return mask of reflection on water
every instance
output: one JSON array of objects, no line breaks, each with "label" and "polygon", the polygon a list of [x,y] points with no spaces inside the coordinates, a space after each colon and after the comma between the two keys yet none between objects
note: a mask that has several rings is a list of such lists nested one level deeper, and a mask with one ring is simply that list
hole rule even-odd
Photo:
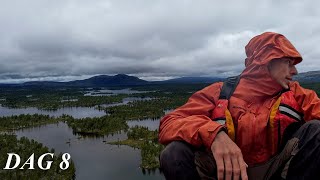
[{"label": "reflection on water", "polygon": [[66,152],[70,153],[72,159],[75,163],[76,169],[76,176],[77,180],[98,179],[96,180],[105,179],[117,180],[120,179],[165,179],[159,172],[159,170],[154,171],[144,171],[139,167],[140,161],[140,150],[125,146],[118,146],[106,144],[106,142],[121,140],[126,139],[126,134],[124,133],[116,134],[112,136],[106,136],[94,138],[85,137],[85,138],[72,134],[72,130],[64,123],[58,123],[35,128],[32,128],[15,131],[18,137],[26,136],[28,138],[33,139],[41,143],[50,148],[54,148],[58,152]]},{"label": "reflection on water", "polygon": [[24,108],[9,108],[0,106],[0,116],[7,116],[25,114],[41,114],[58,117],[64,114],[70,115],[74,117],[75,118],[96,117],[100,117],[105,115],[107,114],[103,111],[99,111],[99,110],[92,107],[69,107],[61,108],[57,110],[40,110],[36,108],[32,107]]}]

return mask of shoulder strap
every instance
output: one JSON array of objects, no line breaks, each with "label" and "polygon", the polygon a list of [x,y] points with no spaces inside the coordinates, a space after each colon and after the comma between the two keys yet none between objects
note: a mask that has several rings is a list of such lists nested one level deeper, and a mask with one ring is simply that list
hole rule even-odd
[{"label": "shoulder strap", "polygon": [[236,76],[235,76],[227,78],[224,82],[220,93],[219,99],[225,99],[229,100],[234,91],[238,84],[240,79],[240,75]]}]

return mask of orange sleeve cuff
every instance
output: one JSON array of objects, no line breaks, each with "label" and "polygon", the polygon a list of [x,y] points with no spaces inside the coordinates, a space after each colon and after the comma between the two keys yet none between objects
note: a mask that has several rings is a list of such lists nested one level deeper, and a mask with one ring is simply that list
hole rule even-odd
[{"label": "orange sleeve cuff", "polygon": [[213,121],[209,121],[208,123],[204,125],[199,128],[199,134],[202,140],[203,145],[208,148],[210,149],[211,147],[211,145],[217,134],[219,132],[222,130],[225,130],[225,128],[224,126]]}]

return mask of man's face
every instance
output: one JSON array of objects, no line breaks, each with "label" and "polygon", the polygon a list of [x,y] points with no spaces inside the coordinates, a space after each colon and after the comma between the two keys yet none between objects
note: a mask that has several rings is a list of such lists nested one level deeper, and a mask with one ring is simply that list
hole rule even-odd
[{"label": "man's face", "polygon": [[295,69],[294,61],[293,59],[287,58],[281,58],[279,59],[275,59],[270,62],[268,66],[269,71],[273,79],[280,84],[283,88],[288,89],[289,87],[289,83],[292,79],[292,77],[298,73],[296,67]]}]

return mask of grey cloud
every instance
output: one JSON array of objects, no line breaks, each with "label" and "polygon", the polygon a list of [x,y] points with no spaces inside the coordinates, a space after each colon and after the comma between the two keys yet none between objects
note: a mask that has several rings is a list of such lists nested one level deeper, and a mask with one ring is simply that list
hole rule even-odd
[{"label": "grey cloud", "polygon": [[224,76],[237,74],[242,71],[245,57],[244,46],[254,36],[265,31],[276,31],[284,34],[297,48],[304,58],[304,63],[298,65],[298,71],[319,70],[319,61],[320,49],[317,45],[320,40],[320,23],[317,23],[320,15],[315,2],[308,1],[304,2],[295,0],[276,2],[264,0],[259,2],[251,0],[235,2],[207,0],[196,2],[190,0],[165,2],[160,0],[151,1],[143,0],[134,1],[114,0],[107,1],[103,0],[84,1],[70,0],[36,0],[24,1],[12,0],[1,4],[0,11],[0,73],[0,79],[4,79],[7,74],[16,74],[11,79],[43,77],[77,77],[81,75],[91,76],[97,74],[114,74],[121,73],[156,79],[172,77],[197,75],[206,76]]}]

